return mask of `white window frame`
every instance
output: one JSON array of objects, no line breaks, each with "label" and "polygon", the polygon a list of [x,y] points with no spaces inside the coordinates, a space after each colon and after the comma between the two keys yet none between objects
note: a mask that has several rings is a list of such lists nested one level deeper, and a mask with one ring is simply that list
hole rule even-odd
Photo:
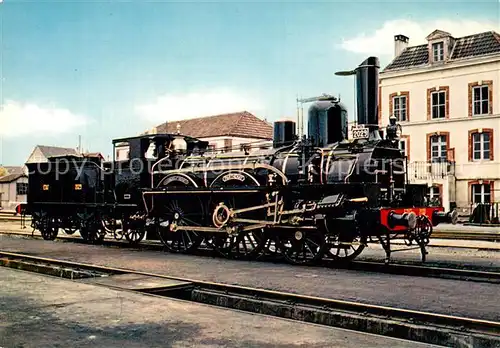
[{"label": "white window frame", "polygon": [[[400,138],[399,140],[398,147],[403,153],[407,158],[408,156],[408,138]],[[400,145],[405,144],[402,146]]]},{"label": "white window frame", "polygon": [[[473,184],[471,188],[472,199],[472,203],[474,204],[481,203],[491,203],[491,197],[492,193],[491,188],[491,184]],[[480,202],[476,202],[476,196],[480,196]],[[488,192],[486,192],[486,187],[488,187]],[[488,199],[487,200],[484,198],[488,197]],[[477,192],[477,189],[479,189],[479,192]]]},{"label": "white window frame", "polygon": [[[406,95],[401,95],[399,96],[394,96],[393,99],[393,108],[392,113],[396,118],[398,121],[403,122],[407,121],[408,100]],[[404,108],[400,106],[404,104]],[[400,116],[405,116],[403,117]]]},{"label": "white window frame", "polygon": [[[487,85],[482,85],[480,86],[474,86],[472,92],[472,97],[473,101],[472,108],[472,112],[474,116],[481,115],[485,115],[489,114],[490,105],[489,104],[489,86]],[[476,90],[479,90],[479,99],[476,99]],[[483,108],[485,102],[486,104],[486,112],[483,112]],[[479,105],[479,113],[476,112],[476,106]],[[484,94],[483,92],[485,88],[486,90],[486,95],[482,95]]]},{"label": "white window frame", "polygon": [[[28,183],[24,182],[16,182],[16,195],[26,195],[28,192]],[[23,189],[20,189],[21,188]]]},{"label": "white window frame", "polygon": [[[439,204],[441,204],[441,197],[442,193],[441,191],[441,187],[436,185],[433,185],[428,188],[428,199],[431,204],[436,197],[439,201]],[[437,194],[436,192],[437,190]]]},{"label": "white window frame", "polygon": [[[438,91],[435,91],[431,93],[431,119],[441,119],[446,118],[446,101],[447,95],[446,91],[442,90]],[[444,102],[442,103],[439,102],[440,96],[440,94],[444,94]],[[434,95],[437,95],[437,104],[434,104]],[[435,117],[434,109],[438,110],[437,111],[437,117]],[[442,107],[442,115],[440,111]]]},{"label": "white window frame", "polygon": [[437,42],[432,44],[433,60],[434,62],[443,61],[444,59],[444,42]]},{"label": "white window frame", "polygon": [[[492,148],[491,150],[491,137],[490,133],[486,132],[481,132],[483,133],[474,133],[470,136],[472,136],[471,143],[472,141],[472,160],[475,161],[480,161],[489,160]],[[476,145],[478,142],[479,146],[479,150],[476,150]],[[485,150],[485,145],[488,144],[488,150]],[[485,134],[488,138],[487,142],[486,140],[485,142]],[[480,139],[477,141],[476,140],[476,136]],[[476,157],[476,154],[479,154],[479,157]]]},{"label": "white window frame", "polygon": [[[446,135],[433,135],[430,139],[430,144],[431,160],[432,162],[437,161],[442,161],[447,159],[447,142]],[[434,150],[433,147],[437,145],[437,149],[438,155],[436,156],[433,155]],[[434,140],[437,139],[436,141]]]}]

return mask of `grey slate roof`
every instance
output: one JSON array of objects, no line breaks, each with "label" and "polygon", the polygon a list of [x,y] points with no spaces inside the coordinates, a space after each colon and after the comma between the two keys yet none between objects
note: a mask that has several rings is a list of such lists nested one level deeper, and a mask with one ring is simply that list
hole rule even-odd
[{"label": "grey slate roof", "polygon": [[39,148],[42,153],[46,158],[60,156],[70,155],[74,155],[79,156],[79,154],[76,150],[72,148],[66,148],[49,146],[39,145],[37,147]]},{"label": "grey slate roof", "polygon": [[[489,31],[458,38],[456,38],[449,62],[465,59],[494,54],[500,54],[500,35],[493,31]],[[384,72],[411,68],[426,65],[429,61],[428,45],[424,44],[407,48],[397,57],[383,70]]]}]

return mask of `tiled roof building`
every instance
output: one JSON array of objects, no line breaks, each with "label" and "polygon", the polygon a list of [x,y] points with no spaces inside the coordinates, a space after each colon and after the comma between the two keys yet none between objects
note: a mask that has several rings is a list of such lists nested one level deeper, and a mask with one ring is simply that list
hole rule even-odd
[{"label": "tiled roof building", "polygon": [[[445,61],[449,63],[461,60],[486,56],[493,55],[500,53],[500,35],[494,31],[490,31],[466,36],[458,38],[453,38],[450,33],[439,30],[436,30],[427,37],[427,41],[431,41],[448,38],[449,40],[449,59]],[[429,44],[422,45],[414,46],[405,48],[384,70],[384,72],[412,68],[426,66],[433,60],[429,58],[434,51],[429,49]],[[408,38],[403,36],[403,40]]]},{"label": "tiled roof building", "polygon": [[245,138],[255,138],[259,139],[272,140],[273,134],[273,128],[271,124],[246,111],[231,113],[205,117],[169,122],[156,127],[156,133],[179,133],[197,138],[203,138],[227,136]]},{"label": "tiled roof building", "polygon": [[[494,31],[483,32],[456,38],[451,33],[441,30],[435,30],[426,37],[427,43],[422,45],[409,46],[409,38],[398,34],[394,38],[394,59],[380,72],[379,99],[379,123],[383,126],[388,125],[390,116],[395,116],[402,127],[400,146],[407,156],[409,164],[409,178],[413,183],[428,184],[430,201],[438,200],[448,209],[456,206],[460,213],[468,214],[479,204],[489,204],[500,201],[500,160],[500,83],[500,35]],[[491,205],[492,215],[500,213],[492,211],[498,206]]]},{"label": "tiled roof building", "polygon": [[53,146],[37,145],[29,157],[27,163],[47,162],[48,158],[52,157],[63,156],[69,155],[80,156],[79,152],[75,149],[71,148],[55,147]]}]

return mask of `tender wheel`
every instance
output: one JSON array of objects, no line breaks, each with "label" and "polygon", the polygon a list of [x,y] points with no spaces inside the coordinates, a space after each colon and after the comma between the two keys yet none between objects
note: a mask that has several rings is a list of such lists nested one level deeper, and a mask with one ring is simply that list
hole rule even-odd
[{"label": "tender wheel", "polygon": [[321,259],[324,254],[327,245],[326,243],[324,234],[318,230],[302,231],[298,230],[294,232],[285,234],[279,238],[280,242],[279,245],[285,259],[291,264],[302,265],[312,264]]},{"label": "tender wheel", "polygon": [[59,228],[58,229],[57,219],[53,218],[47,218],[45,219],[44,219],[40,226],[40,232],[44,240],[55,240],[58,234]]},{"label": "tender wheel", "polygon": [[101,229],[100,229],[96,223],[85,223],[83,224],[82,224],[79,230],[81,236],[84,241],[88,243],[95,244],[101,243],[104,240],[106,232]]},{"label": "tender wheel", "polygon": [[69,228],[65,228],[63,229],[65,233],[69,235],[73,235],[77,230],[78,229]]},{"label": "tender wheel", "polygon": [[204,214],[204,208],[200,198],[184,197],[178,197],[169,201],[164,208],[165,212],[158,222],[157,226],[158,236],[169,252],[181,252],[185,253],[190,252],[198,248],[201,243],[203,238],[200,232],[189,230],[180,230],[176,228],[179,226],[203,226]]},{"label": "tender wheel", "polygon": [[144,229],[129,229],[124,232],[126,240],[131,244],[137,244],[141,242],[145,236],[145,232],[146,233]]}]

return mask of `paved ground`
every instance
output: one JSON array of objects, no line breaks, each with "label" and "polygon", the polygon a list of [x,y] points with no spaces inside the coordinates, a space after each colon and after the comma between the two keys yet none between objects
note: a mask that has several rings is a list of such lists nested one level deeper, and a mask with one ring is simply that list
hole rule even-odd
[{"label": "paved ground", "polygon": [[[500,268],[500,243],[484,241],[458,240],[454,240],[432,239],[428,248],[427,263],[429,265],[457,267],[463,267],[486,270]],[[385,254],[381,247],[377,244],[370,244],[356,260],[383,261],[385,258]],[[415,263],[420,264],[421,258],[419,249],[409,251],[392,253],[391,258],[396,261]],[[19,222],[14,223],[0,222],[0,232],[10,231],[18,233],[22,233],[31,236],[31,228],[21,229]],[[405,248],[401,241],[395,241],[393,249]],[[71,236],[61,232],[59,236],[80,238],[77,232]],[[35,230],[35,236],[40,236],[39,232]]]},{"label": "paved ground", "polygon": [[204,305],[116,290],[4,268],[0,268],[0,347],[65,347],[121,347],[293,347],[381,347],[422,348],[433,346],[357,332],[302,323],[270,317],[211,307]]},{"label": "paved ground", "polygon": [[138,250],[89,245],[57,241],[47,241],[0,235],[0,250],[9,251],[120,268],[132,269],[178,277],[277,290],[308,295],[347,300],[461,316],[500,321],[500,301],[498,301],[498,285],[431,278],[403,276],[317,267],[302,267],[266,262],[251,262],[228,260],[216,258],[172,254],[159,251]]}]

